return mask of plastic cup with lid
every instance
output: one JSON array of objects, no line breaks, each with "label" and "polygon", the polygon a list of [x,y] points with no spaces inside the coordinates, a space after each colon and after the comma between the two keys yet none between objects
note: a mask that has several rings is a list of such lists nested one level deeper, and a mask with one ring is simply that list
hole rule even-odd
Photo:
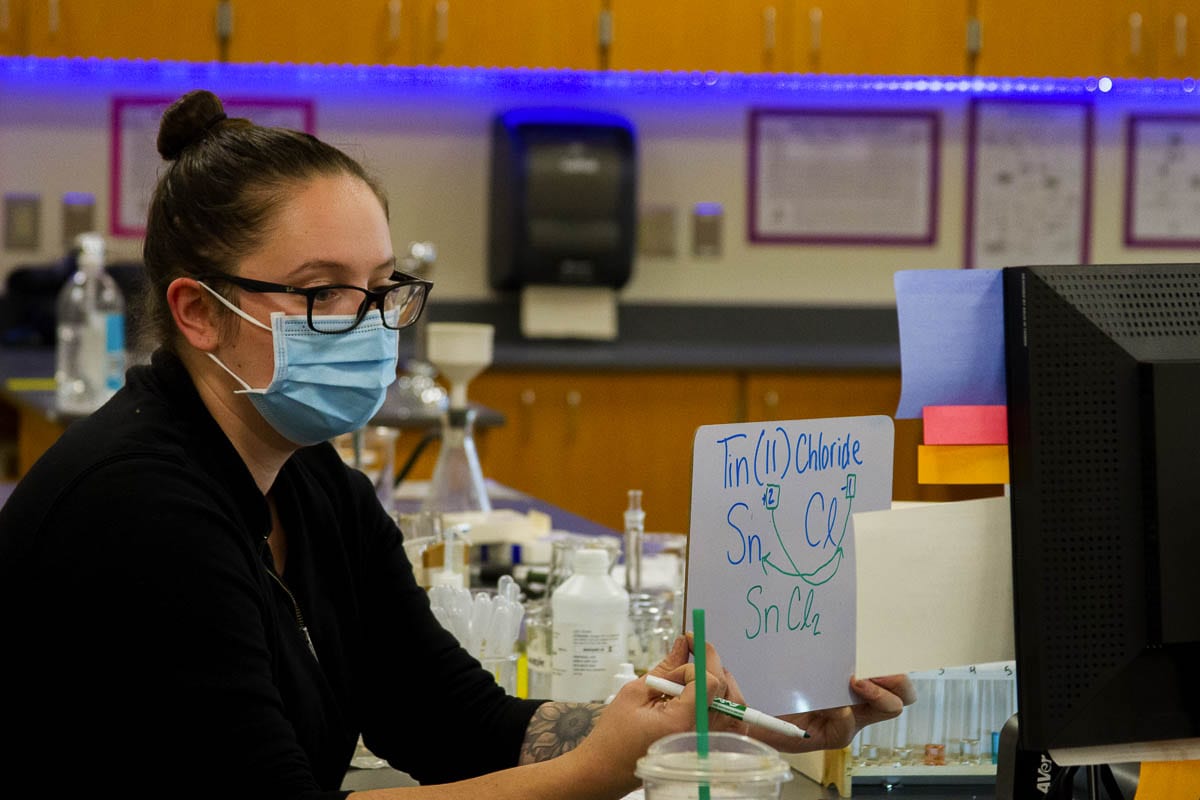
[{"label": "plastic cup with lid", "polygon": [[[747,736],[727,732],[707,733],[708,753],[706,757],[699,756],[697,732],[671,734],[655,742],[637,763],[636,774],[643,781],[646,800],[682,800],[706,796],[726,800],[779,800],[783,783],[792,779],[791,767],[776,750]],[[701,786],[707,786],[707,791],[702,793]]]}]

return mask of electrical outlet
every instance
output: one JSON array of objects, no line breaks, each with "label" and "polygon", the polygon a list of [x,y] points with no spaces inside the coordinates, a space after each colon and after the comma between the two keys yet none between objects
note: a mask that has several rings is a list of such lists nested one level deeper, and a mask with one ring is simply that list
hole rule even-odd
[{"label": "electrical outlet", "polygon": [[638,250],[641,255],[672,258],[677,256],[677,208],[673,206],[651,206],[641,209],[639,216],[638,237]]},{"label": "electrical outlet", "polygon": [[692,217],[692,248],[694,256],[703,257],[720,257],[722,253],[723,206],[719,203],[707,202],[694,205]]},{"label": "electrical outlet", "polygon": [[93,194],[80,192],[70,192],[63,195],[62,202],[62,245],[65,250],[69,250],[74,246],[76,238],[79,234],[95,231],[95,200]]},{"label": "electrical outlet", "polygon": [[37,250],[40,246],[40,194],[8,194],[4,196],[5,248],[11,250]]}]

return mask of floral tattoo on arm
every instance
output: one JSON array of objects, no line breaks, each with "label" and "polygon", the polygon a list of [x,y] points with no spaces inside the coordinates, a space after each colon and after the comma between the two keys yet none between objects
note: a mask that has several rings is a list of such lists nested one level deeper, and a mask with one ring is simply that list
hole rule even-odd
[{"label": "floral tattoo on arm", "polygon": [[543,761],[562,755],[578,746],[593,728],[605,705],[598,703],[584,703],[546,702],[537,709],[529,723],[521,750],[519,764],[526,764]]}]

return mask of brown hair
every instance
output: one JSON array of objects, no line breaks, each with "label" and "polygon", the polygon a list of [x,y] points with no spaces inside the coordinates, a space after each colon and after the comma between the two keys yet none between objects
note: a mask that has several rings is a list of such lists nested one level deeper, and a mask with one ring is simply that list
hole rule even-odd
[{"label": "brown hair", "polygon": [[273,216],[297,184],[320,176],[345,174],[359,178],[373,190],[387,213],[387,199],[380,185],[352,157],[304,132],[258,126],[246,119],[226,118],[221,100],[212,92],[196,89],[173,103],[162,116],[157,142],[158,151],[170,164],[159,179],[151,201],[143,250],[147,279],[140,336],[173,351],[177,333],[165,298],[168,285],[178,277],[234,272],[236,263],[260,245]]}]

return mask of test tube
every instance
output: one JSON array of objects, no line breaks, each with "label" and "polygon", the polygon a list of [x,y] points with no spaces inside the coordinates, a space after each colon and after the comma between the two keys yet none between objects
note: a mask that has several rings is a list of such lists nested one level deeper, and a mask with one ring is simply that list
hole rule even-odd
[{"label": "test tube", "polygon": [[905,765],[918,765],[923,763],[925,745],[932,741],[934,704],[933,687],[934,682],[928,673],[913,673],[911,679],[918,697],[917,701],[909,707],[905,738],[908,751]]},{"label": "test tube", "polygon": [[944,676],[947,727],[946,736],[950,760],[954,762],[968,765],[978,763],[979,735],[977,721],[978,717],[976,684],[974,668],[958,667],[947,670]]},{"label": "test tube", "polygon": [[908,742],[909,728],[912,705],[905,707],[895,721],[895,730],[890,764],[894,766],[902,766],[910,764],[912,760],[912,749]]},{"label": "test tube", "polygon": [[928,766],[944,766],[946,762],[946,681],[943,676],[944,670],[930,679],[931,694],[933,701],[931,712],[930,734],[924,744],[923,763]]}]

